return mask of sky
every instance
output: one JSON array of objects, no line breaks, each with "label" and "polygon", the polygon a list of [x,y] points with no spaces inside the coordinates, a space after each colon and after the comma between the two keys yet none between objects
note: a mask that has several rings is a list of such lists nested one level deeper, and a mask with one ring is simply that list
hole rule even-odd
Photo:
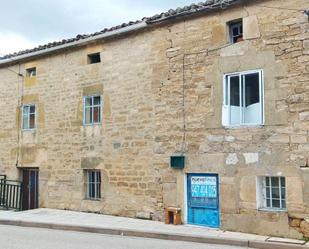
[{"label": "sky", "polygon": [[14,52],[30,48],[50,42],[74,37],[78,34],[86,34],[96,32],[106,28],[126,22],[140,19],[146,16],[151,16],[173,8],[182,7],[191,3],[201,1],[186,0],[113,0],[37,0],[0,0],[1,5],[0,12],[0,56]]}]

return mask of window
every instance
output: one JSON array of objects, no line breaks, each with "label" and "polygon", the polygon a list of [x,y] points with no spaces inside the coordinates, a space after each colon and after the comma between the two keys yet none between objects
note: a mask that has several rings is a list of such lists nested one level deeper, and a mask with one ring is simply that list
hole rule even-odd
[{"label": "window", "polygon": [[97,200],[101,198],[101,172],[97,170],[86,170],[86,175],[87,179],[86,184],[86,198],[89,199]]},{"label": "window", "polygon": [[22,108],[22,129],[24,130],[28,130],[35,129],[35,122],[36,110],[35,105],[24,105]]},{"label": "window", "polygon": [[237,43],[241,41],[243,41],[243,25],[242,20],[238,21],[233,21],[228,24],[229,25],[229,29],[230,41],[232,43]]},{"label": "window", "polygon": [[101,96],[86,96],[88,97],[84,97],[84,124],[87,125],[100,124],[101,122],[101,104],[102,106]]},{"label": "window", "polygon": [[260,200],[258,200],[260,209],[281,210],[286,210],[286,186],[285,177],[272,177],[266,176],[268,177],[260,177],[258,178],[258,182],[259,186],[258,187]]},{"label": "window", "polygon": [[222,122],[224,126],[254,125],[262,125],[264,121],[263,115],[263,110],[264,106],[263,101],[263,74],[261,69],[256,71],[252,71],[239,73],[228,74],[224,76],[224,101],[222,115]]},{"label": "window", "polygon": [[30,68],[26,69],[26,77],[35,77],[36,75],[36,67],[32,67],[34,68]]},{"label": "window", "polygon": [[92,64],[99,63],[101,62],[100,53],[92,53],[94,54],[89,54],[88,57],[88,64]]}]

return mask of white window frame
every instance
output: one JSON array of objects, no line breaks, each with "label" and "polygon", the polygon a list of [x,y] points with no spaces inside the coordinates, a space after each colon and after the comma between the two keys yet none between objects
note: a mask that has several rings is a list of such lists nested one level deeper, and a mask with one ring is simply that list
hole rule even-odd
[{"label": "white window frame", "polygon": [[[90,95],[88,96],[84,96],[83,99],[83,125],[86,126],[90,126],[102,124],[103,116],[103,110],[102,112],[103,106],[103,97],[100,95]],[[100,118],[99,122],[94,122],[94,108],[96,107],[100,107]],[[89,108],[89,110],[92,106],[92,119],[90,123],[86,123],[86,109]],[[98,105],[94,105],[94,98],[96,97],[100,97],[100,104]],[[86,106],[86,100],[87,98],[91,98],[92,100],[92,105],[90,106]]]},{"label": "white window frame", "polygon": [[[86,199],[91,200],[101,200],[101,195],[102,197],[101,190],[102,179],[101,176],[101,171],[99,170],[86,170]],[[91,173],[95,173],[94,181],[90,181],[90,174],[93,174]],[[90,188],[90,184],[94,184],[95,186],[94,191],[96,192],[92,193],[92,189]]]},{"label": "white window frame", "polygon": [[[22,118],[21,116],[22,121],[21,123],[21,127],[23,131],[32,131],[36,129],[37,121],[37,108],[35,104],[24,104],[26,105],[22,105],[21,110],[22,108],[21,114],[22,112]],[[30,115],[33,114],[34,114],[34,127],[32,128],[30,128]],[[28,118],[27,128],[24,128],[24,116],[27,116]],[[30,111],[31,106],[32,106],[34,106],[35,110],[32,114]],[[24,109],[25,107],[29,108],[29,112],[28,113],[24,113]]]},{"label": "white window frame", "polygon": [[[287,193],[286,178],[282,176],[261,176],[257,178],[257,209],[263,211],[282,212],[286,212],[287,210]],[[271,178],[275,178],[273,177],[278,178],[279,186],[279,199],[276,198],[276,200],[279,200],[280,204],[280,208],[272,206],[272,202],[273,198],[272,197],[272,193]],[[270,198],[267,198],[266,189],[267,189],[266,184],[266,178],[270,178]],[[285,180],[285,187],[282,187],[282,183],[281,181],[283,177]],[[285,194],[285,198],[282,198],[282,192],[284,188]],[[267,206],[267,199],[271,200],[270,201],[270,206]],[[283,200],[285,202],[285,206],[284,208],[282,204]]]},{"label": "white window frame", "polygon": [[[264,107],[265,109],[264,94],[264,73],[262,69],[258,69],[254,70],[251,70],[239,72],[236,72],[224,74],[223,79],[223,97],[222,120],[222,125],[225,127],[236,127],[257,126],[261,126],[265,124],[265,114]],[[246,123],[242,120],[244,116],[242,111],[240,117],[240,122],[237,124],[231,124],[231,116],[230,93],[230,78],[234,76],[239,76],[241,83],[241,79],[243,75],[253,74],[258,72],[259,76],[259,93],[261,106],[260,107],[261,119],[261,123]],[[242,105],[244,97],[240,94],[240,106]],[[240,84],[240,93],[242,93],[243,93],[242,84]]]}]

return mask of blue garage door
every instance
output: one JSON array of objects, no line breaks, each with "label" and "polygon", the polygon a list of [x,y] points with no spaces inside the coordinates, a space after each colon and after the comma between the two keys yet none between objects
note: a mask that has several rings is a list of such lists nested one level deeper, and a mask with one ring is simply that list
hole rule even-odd
[{"label": "blue garage door", "polygon": [[198,225],[216,228],[220,227],[220,220],[219,199],[218,176],[217,174],[188,174],[188,180],[187,184],[188,192],[187,190],[188,202],[188,223]]}]

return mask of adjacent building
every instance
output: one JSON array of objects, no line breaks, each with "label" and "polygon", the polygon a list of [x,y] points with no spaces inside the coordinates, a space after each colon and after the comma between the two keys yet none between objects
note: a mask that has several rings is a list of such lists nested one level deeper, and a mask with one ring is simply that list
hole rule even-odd
[{"label": "adjacent building", "polygon": [[176,207],[181,209],[183,223],[261,234],[298,238],[309,235],[309,176],[309,24],[305,10],[309,8],[309,0],[220,0],[212,0],[177,9],[135,22],[128,23],[89,35],[84,35],[2,57],[0,61],[0,128],[0,174],[24,181],[23,209],[42,207],[75,210],[164,221],[164,208]]}]

